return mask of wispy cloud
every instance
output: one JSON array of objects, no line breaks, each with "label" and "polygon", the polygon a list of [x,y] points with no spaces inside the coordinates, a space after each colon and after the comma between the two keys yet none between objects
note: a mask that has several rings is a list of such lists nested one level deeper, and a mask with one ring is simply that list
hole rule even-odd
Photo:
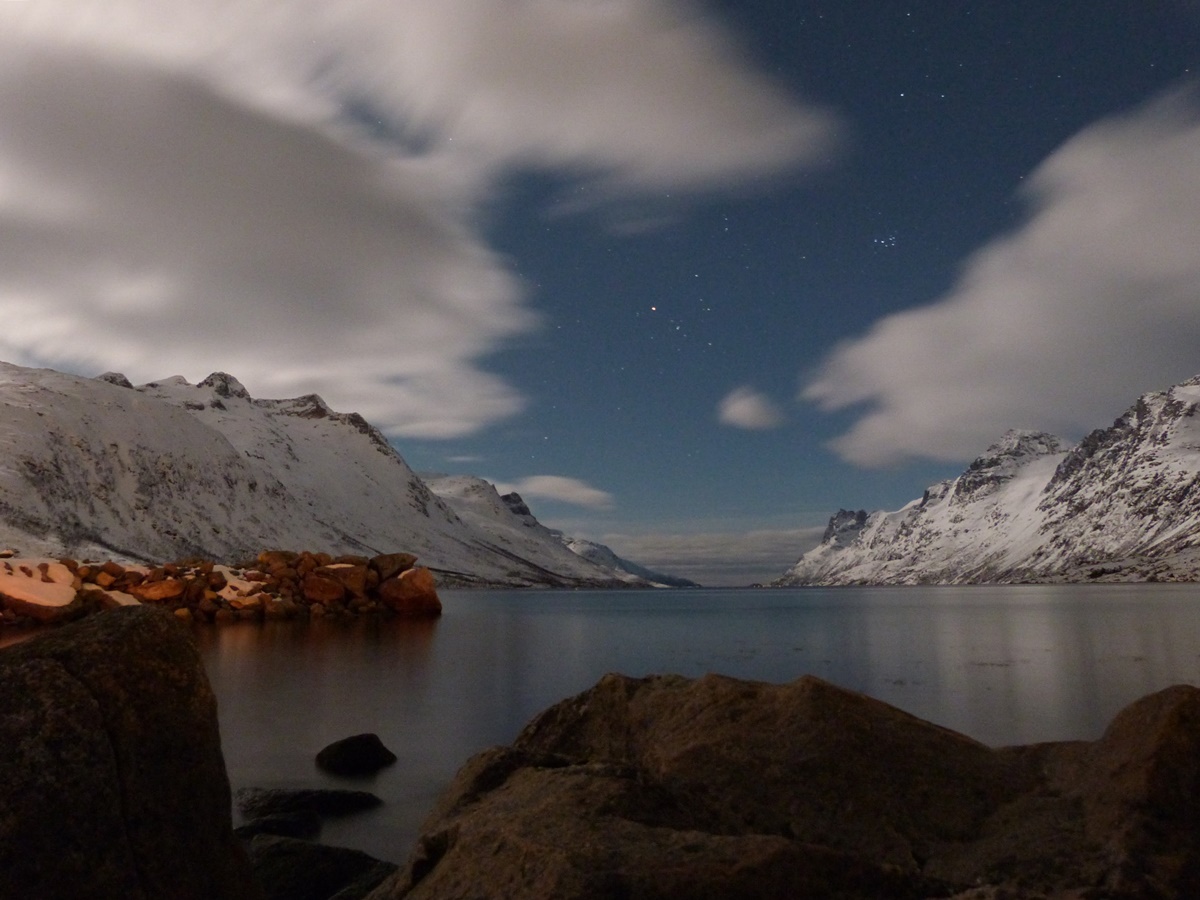
[{"label": "wispy cloud", "polygon": [[757,530],[741,533],[709,533],[687,534],[655,533],[638,535],[622,533],[605,534],[600,540],[621,556],[658,571],[691,579],[707,586],[741,586],[769,581],[779,577],[807,551],[818,544],[823,533],[823,527],[793,529]]},{"label": "wispy cloud", "polygon": [[765,395],[748,386],[742,386],[733,390],[720,401],[717,412],[719,421],[723,424],[746,430],[769,430],[780,426],[784,421],[784,416],[778,405]]},{"label": "wispy cloud", "polygon": [[935,304],[884,318],[861,337],[836,348],[801,394],[829,411],[864,406],[857,423],[833,444],[843,458],[865,465],[889,464],[915,457],[954,460],[971,457],[1008,427],[1033,427],[1072,435],[1105,421],[1142,391],[1167,385],[1200,372],[1200,255],[1196,251],[1200,222],[1200,123],[1193,92],[1167,97],[1139,111],[1095,124],[1062,146],[1033,173],[1028,193],[1034,211],[1024,227],[982,248],[968,263],[956,289]]},{"label": "wispy cloud", "polygon": [[497,482],[496,487],[500,493],[518,492],[524,499],[534,498],[552,500],[590,509],[605,510],[613,508],[615,500],[610,493],[603,491],[575,478],[553,475],[536,475],[523,478],[515,482]]},{"label": "wispy cloud", "polygon": [[522,286],[475,228],[475,212],[501,177],[516,168],[538,166],[594,177],[616,191],[668,186],[707,189],[813,162],[827,154],[835,129],[829,115],[798,102],[743,62],[714,23],[665,0],[442,0],[351,0],[335,3],[307,0],[41,0],[0,5],[0,310],[6,322],[0,353],[14,362],[91,370],[118,369],[141,381],[175,372],[198,379],[217,367],[233,372],[257,395],[319,392],[338,408],[357,409],[394,435],[446,437],[464,434],[521,410],[523,397],[479,362],[505,341],[538,325]]}]

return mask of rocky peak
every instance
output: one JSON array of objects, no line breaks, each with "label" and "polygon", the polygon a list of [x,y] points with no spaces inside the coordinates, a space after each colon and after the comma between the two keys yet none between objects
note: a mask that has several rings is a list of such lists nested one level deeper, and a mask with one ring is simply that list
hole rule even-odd
[{"label": "rocky peak", "polygon": [[972,462],[962,476],[957,480],[953,500],[962,501],[976,499],[993,491],[1001,484],[1011,479],[1022,466],[1031,461],[1051,454],[1060,453],[1066,449],[1061,439],[1048,433],[1013,429],[1006,432],[1000,440],[988,448],[985,453]]},{"label": "rocky peak", "polygon": [[920,509],[945,499],[955,485],[955,480],[944,480],[926,488],[919,504]]},{"label": "rocky peak", "polygon": [[332,413],[331,409],[319,394],[313,393],[289,400],[277,401],[278,408],[282,413],[302,418],[316,419],[329,417]]},{"label": "rocky peak", "polygon": [[518,492],[511,492],[500,496],[502,501],[506,507],[528,527],[536,527],[541,525]]},{"label": "rocky peak", "polygon": [[1165,443],[1182,419],[1195,416],[1200,403],[1200,375],[1162,392],[1148,393],[1142,396],[1107,428],[1097,429],[1086,436],[1064,459],[1050,482],[1051,488],[1073,479],[1084,468],[1103,460],[1116,464],[1118,458],[1128,455],[1135,448]]},{"label": "rocky peak", "polygon": [[822,538],[822,543],[829,544],[847,545],[855,539],[865,525],[868,517],[867,510],[852,511],[843,509],[839,509],[837,513],[831,517]]},{"label": "rocky peak", "polygon": [[122,373],[109,371],[97,376],[96,380],[112,384],[116,386],[132,389],[133,386],[129,379]]},{"label": "rocky peak", "polygon": [[506,494],[501,495],[501,498],[510,511],[519,516],[529,516],[533,514],[530,509],[518,492],[511,492]]},{"label": "rocky peak", "polygon": [[225,398],[235,397],[242,399],[250,399],[250,394],[237,378],[223,372],[213,372],[197,386],[210,388],[219,396]]},{"label": "rocky peak", "polygon": [[992,457],[1009,457],[1018,458],[1043,456],[1054,453],[1062,452],[1065,448],[1064,442],[1057,436],[1044,432],[1015,429],[1009,429],[998,442],[990,446],[981,459]]}]

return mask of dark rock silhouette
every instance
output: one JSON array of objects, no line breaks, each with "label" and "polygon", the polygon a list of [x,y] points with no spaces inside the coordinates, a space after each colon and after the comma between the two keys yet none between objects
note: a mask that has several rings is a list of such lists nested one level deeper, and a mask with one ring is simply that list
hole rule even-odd
[{"label": "dark rock silhouette", "polygon": [[364,733],[339,740],[323,748],[316,756],[316,762],[319,767],[334,774],[349,776],[369,776],[397,761],[397,756],[388,749],[375,733]]},{"label": "dark rock silhouette", "polygon": [[1200,895],[1200,689],[1180,685],[1146,697],[1119,714],[1101,740],[994,749],[864,696],[808,676],[788,685],[769,685],[710,675],[698,680],[669,676],[635,679],[610,674],[589,691],[550,708],[529,724],[511,747],[489,749],[468,762],[429,817],[408,866],[370,895],[373,900],[392,898],[655,898],[780,898],[1031,897],[1180,898]]},{"label": "dark rock silhouette", "polygon": [[215,701],[189,632],[168,613],[145,606],[102,613],[0,652],[0,883],[4,897],[75,900],[248,900],[259,896],[247,860],[232,834],[229,785],[220,748]]},{"label": "dark rock silhouette", "polygon": [[395,865],[375,859],[364,853],[351,849],[324,845],[304,840],[264,834],[250,840],[249,851],[255,874],[263,888],[266,900],[359,900],[397,870]]},{"label": "dark rock silhouette", "polygon": [[379,806],[382,802],[379,797],[369,792],[337,789],[278,789],[242,788],[236,792],[237,809],[248,821],[266,816],[302,812],[313,812],[322,817],[346,815]]}]

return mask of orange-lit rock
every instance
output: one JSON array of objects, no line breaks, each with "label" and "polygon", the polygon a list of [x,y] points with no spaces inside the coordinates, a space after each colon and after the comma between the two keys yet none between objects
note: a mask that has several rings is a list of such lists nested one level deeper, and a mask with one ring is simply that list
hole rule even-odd
[{"label": "orange-lit rock", "polygon": [[379,596],[387,606],[399,615],[420,617],[441,615],[442,606],[436,590],[436,583],[432,572],[423,567],[416,567],[402,572],[397,576],[382,582],[378,589]]},{"label": "orange-lit rock", "polygon": [[326,605],[333,603],[339,603],[345,598],[345,588],[337,579],[313,572],[304,577],[302,585],[303,596],[310,602]]},{"label": "orange-lit rock", "polygon": [[330,578],[341,583],[349,594],[355,597],[364,597],[367,589],[367,565],[363,565],[334,563],[330,565],[319,568],[315,574]]},{"label": "orange-lit rock", "polygon": [[369,564],[370,568],[377,572],[381,583],[386,581],[398,575],[402,572],[413,568],[418,557],[410,553],[389,553],[378,555],[370,559]]},{"label": "orange-lit rock", "polygon": [[128,592],[144,602],[166,602],[180,599],[186,591],[186,585],[182,580],[174,578],[166,578],[159,581],[146,582],[130,587]]},{"label": "orange-lit rock", "polygon": [[77,610],[76,591],[69,585],[42,582],[19,574],[0,573],[0,601],[6,607],[19,615],[27,616],[39,622],[48,623],[60,621],[71,617]]}]

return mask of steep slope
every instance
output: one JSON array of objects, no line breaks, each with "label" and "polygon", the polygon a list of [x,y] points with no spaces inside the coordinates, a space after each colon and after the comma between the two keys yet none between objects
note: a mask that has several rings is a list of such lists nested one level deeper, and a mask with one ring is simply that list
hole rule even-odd
[{"label": "steep slope", "polygon": [[1200,573],[1200,385],[1200,375],[1166,391],[1144,395],[1110,427],[1092,432],[1062,462],[1046,489],[1041,509],[1046,518],[1047,546],[1039,558],[1039,567],[1078,568],[1102,559],[1111,568],[1144,566],[1149,574],[1195,577]]},{"label": "steep slope", "polygon": [[201,552],[221,559],[250,551],[250,540],[277,545],[285,535],[290,499],[284,486],[241,454],[222,434],[204,425],[189,412],[114,383],[0,364],[0,517],[5,545],[17,544],[27,552],[81,551],[96,547],[137,558],[167,558]]},{"label": "steep slope", "polygon": [[801,558],[776,584],[951,583],[1105,579],[1196,579],[1200,573],[1200,377],[1164,391],[1145,395],[1110,427],[1095,431],[1070,450],[1051,435],[1011,431],[957,478],[930,487],[920,499],[894,512],[839,512],[832,519],[821,544]]},{"label": "steep slope", "polygon": [[556,540],[529,539],[515,550],[496,545],[491,530],[467,523],[428,489],[378,431],[357,415],[332,412],[316,395],[289,400],[256,400],[232,377],[218,372],[195,386],[177,377],[135,388],[117,373],[94,379],[0,364],[0,542],[28,553],[86,555],[93,551],[152,561],[197,555],[230,561],[268,547],[309,548],[364,554],[404,548],[449,580],[526,586],[612,583],[617,573],[582,563]]}]

